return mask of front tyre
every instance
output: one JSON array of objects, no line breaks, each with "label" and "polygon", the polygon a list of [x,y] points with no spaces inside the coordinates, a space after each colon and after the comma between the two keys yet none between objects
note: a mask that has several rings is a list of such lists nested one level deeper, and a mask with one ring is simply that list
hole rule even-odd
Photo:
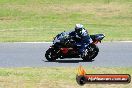
[{"label": "front tyre", "polygon": [[48,61],[55,61],[58,57],[54,49],[52,48],[50,48],[46,51],[45,56]]},{"label": "front tyre", "polygon": [[98,55],[99,49],[95,44],[90,44],[86,50],[85,51],[85,55],[81,58],[85,61],[91,61],[92,60]]}]

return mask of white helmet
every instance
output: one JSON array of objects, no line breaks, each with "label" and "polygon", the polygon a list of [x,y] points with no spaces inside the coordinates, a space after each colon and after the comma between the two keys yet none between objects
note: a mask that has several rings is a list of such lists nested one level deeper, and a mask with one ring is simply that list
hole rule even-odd
[{"label": "white helmet", "polygon": [[83,25],[81,24],[76,24],[75,27],[75,29],[82,29],[83,27]]},{"label": "white helmet", "polygon": [[75,27],[75,32],[80,35],[83,29],[83,25],[81,24],[76,24]]}]

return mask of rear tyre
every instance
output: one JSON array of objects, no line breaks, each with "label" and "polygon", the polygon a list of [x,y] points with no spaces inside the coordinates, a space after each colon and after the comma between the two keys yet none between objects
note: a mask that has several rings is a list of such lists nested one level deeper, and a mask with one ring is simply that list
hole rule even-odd
[{"label": "rear tyre", "polygon": [[99,49],[95,44],[90,44],[88,48],[86,49],[84,57],[81,58],[85,61],[91,61],[92,60],[98,55]]},{"label": "rear tyre", "polygon": [[58,57],[54,49],[52,48],[50,48],[46,51],[45,56],[48,61],[55,61]]}]

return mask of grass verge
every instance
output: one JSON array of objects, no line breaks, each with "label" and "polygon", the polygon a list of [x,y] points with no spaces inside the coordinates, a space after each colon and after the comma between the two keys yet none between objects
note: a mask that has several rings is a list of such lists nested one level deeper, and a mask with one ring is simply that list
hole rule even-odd
[{"label": "grass verge", "polygon": [[90,34],[99,33],[104,33],[106,36],[105,41],[124,40],[132,40],[132,14],[132,0],[80,0],[60,0],[18,0],[1,0],[0,3],[0,42],[27,42],[33,41],[31,42],[48,41],[52,41],[52,38],[59,33],[65,30],[65,31],[69,31],[73,28],[76,23],[81,23],[88,29]]},{"label": "grass verge", "polygon": [[[75,78],[77,73],[77,69],[73,67],[46,67],[42,68],[0,68],[0,88],[104,88],[105,85],[105,88],[131,88],[132,84],[132,83],[126,84],[87,84],[83,86],[79,86],[76,82]],[[108,73],[115,74],[128,74],[132,75],[132,69],[131,67],[125,68],[116,67],[112,68],[100,67],[84,67],[86,70],[86,72],[92,74],[90,73],[106,74],[110,74]]]}]

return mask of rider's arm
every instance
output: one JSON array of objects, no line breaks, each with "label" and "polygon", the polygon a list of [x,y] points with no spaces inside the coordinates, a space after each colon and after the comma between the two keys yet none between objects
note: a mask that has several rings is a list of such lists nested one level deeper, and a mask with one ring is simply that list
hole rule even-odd
[{"label": "rider's arm", "polygon": [[89,44],[90,42],[90,37],[87,30],[85,29],[83,30],[82,31],[82,41],[85,43]]}]

